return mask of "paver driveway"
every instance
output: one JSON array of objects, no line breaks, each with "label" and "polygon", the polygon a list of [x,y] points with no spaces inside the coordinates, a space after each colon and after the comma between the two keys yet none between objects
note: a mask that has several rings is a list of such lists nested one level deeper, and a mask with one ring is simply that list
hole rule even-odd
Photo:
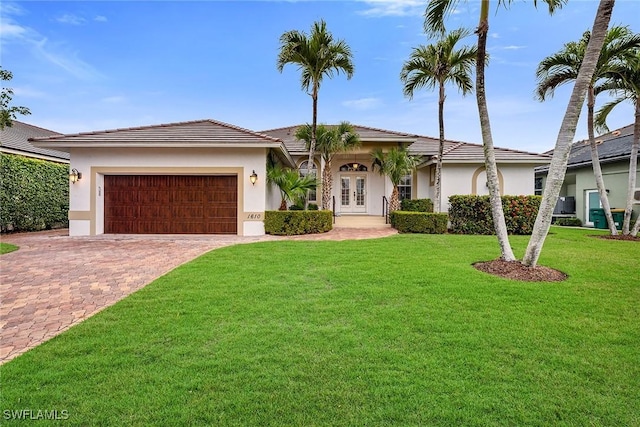
[{"label": "paver driveway", "polygon": [[[249,237],[229,236],[140,236],[104,235],[93,237],[69,237],[66,230],[19,234],[3,236],[3,242],[17,244],[21,250],[0,256],[0,364],[10,360],[118,301],[176,267],[210,250],[235,244],[282,239],[274,236]],[[383,237],[397,232],[391,229],[336,229],[320,235],[299,236],[294,239],[304,240],[330,239],[337,240]]]}]

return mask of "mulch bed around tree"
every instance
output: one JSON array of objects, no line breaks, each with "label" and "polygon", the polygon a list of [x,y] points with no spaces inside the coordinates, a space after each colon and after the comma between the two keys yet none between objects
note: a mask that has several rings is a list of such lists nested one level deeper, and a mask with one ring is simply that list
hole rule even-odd
[{"label": "mulch bed around tree", "polygon": [[565,280],[568,276],[562,272],[545,266],[528,267],[517,261],[505,261],[501,259],[497,259],[491,261],[474,263],[473,266],[478,270],[497,276],[508,279],[515,280],[533,282],[557,282]]},{"label": "mulch bed around tree", "polygon": [[623,235],[619,234],[614,236],[612,235],[593,235],[589,237],[594,237],[602,239],[611,240],[616,240],[631,241],[640,242],[640,237],[636,237],[629,235]]}]

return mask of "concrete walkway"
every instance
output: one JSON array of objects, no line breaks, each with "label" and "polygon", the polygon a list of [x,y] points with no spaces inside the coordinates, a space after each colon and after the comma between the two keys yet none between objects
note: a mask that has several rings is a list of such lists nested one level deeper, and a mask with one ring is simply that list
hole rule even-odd
[{"label": "concrete walkway", "polygon": [[[93,237],[69,237],[67,229],[43,232],[15,234],[3,236],[1,241],[19,246],[20,250],[0,256],[0,364],[10,360],[113,304],[180,265],[214,249],[236,244],[278,240],[286,238],[271,236],[249,237],[210,235],[153,236],[135,235],[104,235]],[[341,227],[336,224],[333,230],[324,234],[290,237],[294,240],[343,240],[384,237],[397,232],[389,227],[355,228]]]}]

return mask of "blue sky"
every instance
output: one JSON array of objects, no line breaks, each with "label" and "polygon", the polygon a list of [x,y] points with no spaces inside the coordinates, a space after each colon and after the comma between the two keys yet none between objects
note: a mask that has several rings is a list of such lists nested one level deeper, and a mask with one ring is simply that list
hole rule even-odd
[{"label": "blue sky", "polygon": [[[281,33],[294,29],[308,32],[313,22],[323,17],[334,36],[345,40],[354,52],[355,73],[351,81],[340,75],[323,81],[319,98],[319,122],[330,123],[346,120],[356,124],[437,137],[437,92],[422,90],[411,101],[403,96],[399,73],[412,48],[430,42],[422,32],[424,0],[330,1],[109,1],[34,1],[12,2],[3,0],[0,5],[2,22],[0,29],[2,67],[13,72],[14,105],[29,106],[33,114],[19,119],[55,131],[70,133],[211,118],[258,131],[311,121],[311,98],[301,90],[298,69],[289,64],[281,74],[275,69]],[[571,88],[559,90],[553,99],[540,103],[534,99],[535,69],[541,59],[559,50],[566,41],[578,40],[584,31],[591,28],[598,2],[594,0],[570,0],[568,5],[552,17],[542,8],[535,10],[532,0],[515,0],[509,10],[502,8],[492,13],[488,48],[492,58],[487,73],[487,92],[495,145],[538,152],[553,148]],[[481,143],[477,110],[474,96],[463,97],[453,88],[448,88],[445,116],[446,138]],[[640,1],[618,0],[611,23],[629,25],[634,32],[640,32]],[[462,1],[447,25],[451,28],[476,25],[479,1]],[[624,104],[609,118],[610,129],[633,123],[633,108]],[[586,137],[584,113],[578,128],[577,139]]]}]

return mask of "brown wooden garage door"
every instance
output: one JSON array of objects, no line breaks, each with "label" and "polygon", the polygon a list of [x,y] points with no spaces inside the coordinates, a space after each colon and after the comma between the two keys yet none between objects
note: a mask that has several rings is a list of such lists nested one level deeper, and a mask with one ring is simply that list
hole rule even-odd
[{"label": "brown wooden garage door", "polygon": [[105,176],[104,188],[105,200],[105,233],[124,234],[237,234],[237,176],[140,176]]}]

